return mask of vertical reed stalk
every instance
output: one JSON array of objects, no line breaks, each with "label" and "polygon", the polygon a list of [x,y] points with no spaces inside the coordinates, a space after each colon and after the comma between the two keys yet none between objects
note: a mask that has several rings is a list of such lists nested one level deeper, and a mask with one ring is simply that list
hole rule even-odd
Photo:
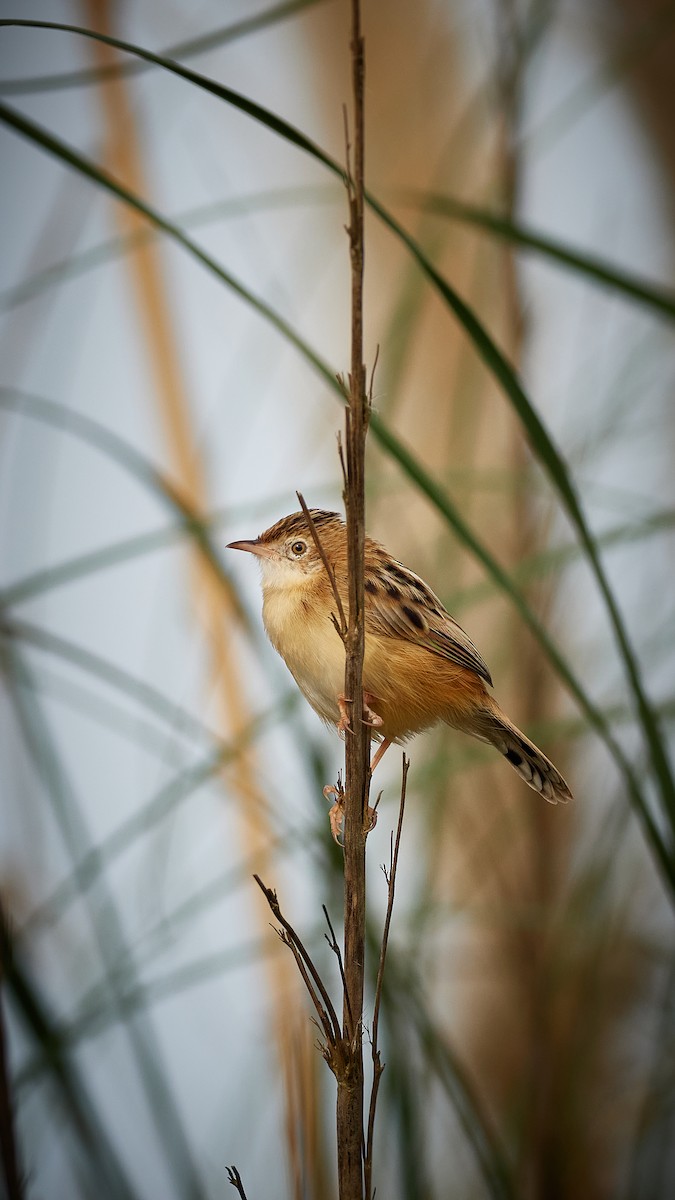
[{"label": "vertical reed stalk", "polygon": [[[207,487],[200,455],[194,440],[188,392],[177,348],[178,342],[164,283],[159,245],[147,240],[129,256],[129,266],[150,363],[154,375],[156,396],[179,494],[200,517],[208,508]],[[196,545],[191,560],[190,582],[194,605],[209,651],[212,676],[217,683],[220,732],[238,741],[252,721],[243,674],[227,629],[239,617],[234,595],[226,590]],[[299,1067],[291,1033],[299,986],[295,971],[283,956],[273,956],[266,961],[273,1027],[284,1086],[288,1151],[295,1198],[302,1194],[300,1180],[306,1163],[302,1162],[303,1144],[313,1158],[310,1132],[303,1128],[305,1113],[297,1109]],[[107,130],[107,161],[112,172],[138,195],[146,197],[148,190],[141,150],[125,79],[119,76],[101,83],[101,98]],[[270,865],[269,849],[273,839],[267,816],[267,803],[259,788],[254,751],[249,747],[237,756],[228,779],[238,800],[239,832],[246,859],[253,857],[266,874]],[[86,0],[91,27],[111,34],[113,9],[111,0]],[[147,227],[144,219],[127,205],[115,205],[115,213],[123,235],[136,235]],[[104,43],[92,42],[98,65],[106,68],[117,61],[115,51]],[[256,903],[256,915],[267,930],[266,910]],[[306,1088],[312,1087],[312,1075],[305,1082]]]},{"label": "vertical reed stalk", "polygon": [[343,1033],[347,1050],[345,1069],[338,1076],[337,1113],[338,1176],[340,1200],[361,1200],[363,1193],[363,1125],[364,1091],[361,1017],[363,1003],[365,952],[366,879],[365,844],[367,833],[370,731],[363,722],[364,590],[365,501],[365,445],[368,423],[368,407],[363,356],[364,200],[364,43],[362,38],[359,0],[352,0],[351,58],[352,64],[354,160],[352,169],[348,145],[347,179],[352,291],[352,331],[350,384],[346,421],[346,473],[345,502],[347,525],[349,592],[349,621],[346,642],[345,695],[351,702],[352,734],[347,736],[345,766],[344,885],[344,946],[345,986],[343,1008]]}]

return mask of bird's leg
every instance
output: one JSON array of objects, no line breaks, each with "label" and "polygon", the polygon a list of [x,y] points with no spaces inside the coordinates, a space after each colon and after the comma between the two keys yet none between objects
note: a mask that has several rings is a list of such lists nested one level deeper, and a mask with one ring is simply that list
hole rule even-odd
[{"label": "bird's leg", "polygon": [[370,771],[371,775],[392,743],[389,739],[384,739],[379,746],[370,764]]},{"label": "bird's leg", "polygon": [[347,731],[352,732],[350,721],[350,715],[346,706],[352,703],[352,701],[340,693],[337,698],[340,716],[337,726],[338,731],[341,736],[345,735]]}]

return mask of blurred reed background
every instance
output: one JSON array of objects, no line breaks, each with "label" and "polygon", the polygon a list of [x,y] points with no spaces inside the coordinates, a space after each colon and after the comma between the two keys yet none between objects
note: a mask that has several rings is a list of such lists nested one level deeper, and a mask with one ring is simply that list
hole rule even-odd
[{"label": "blurred reed background", "polygon": [[[251,878],[258,871],[337,987],[336,965],[324,939],[322,904],[340,921],[341,854],[330,841],[321,787],[335,778],[342,748],[309,711],[263,636],[254,566],[222,554],[227,540],[256,534],[297,503],[341,507],[335,435],[342,422],[333,375],[348,364],[349,301],[345,195],[329,166],[290,136],[285,121],[340,163],[344,156],[342,105],[349,96],[348,5],[335,0],[256,3],[1,3],[2,17],[66,22],[155,53],[158,63],[66,31],[0,27],[3,257],[0,402],[2,751],[0,1131],[11,1196],[13,1145],[26,1197],[214,1197],[230,1194],[225,1165],[236,1162],[251,1200],[323,1200],[334,1195],[333,1081],[316,1051],[308,1006]],[[672,777],[674,444],[675,5],[652,0],[366,1],[368,187],[384,209],[367,218],[368,362],[380,345],[368,479],[368,529],[428,580],[484,651],[504,705],[562,768],[577,798],[566,810],[547,807],[492,754],[442,729],[413,743],[408,808],[382,1015],[383,1073],[375,1151],[377,1194],[389,1197],[658,1200],[675,1189],[674,971],[675,787]],[[378,827],[369,839],[371,975],[375,973],[400,765],[392,752],[377,781],[384,790]],[[253,114],[202,82],[211,80],[267,110]],[[168,59],[203,78],[175,74]]]}]

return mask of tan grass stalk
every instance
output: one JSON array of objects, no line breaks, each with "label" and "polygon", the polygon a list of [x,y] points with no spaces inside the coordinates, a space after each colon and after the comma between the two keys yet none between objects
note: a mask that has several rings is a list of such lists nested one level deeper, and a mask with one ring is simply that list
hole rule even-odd
[{"label": "tan grass stalk", "polygon": [[[160,244],[153,239],[139,245],[126,259],[144,334],[147,353],[155,383],[154,393],[173,467],[173,476],[182,497],[198,517],[208,512],[207,491],[202,461],[194,439],[189,399],[177,347],[181,340],[176,334],[163,274]],[[249,704],[243,668],[236,655],[231,630],[237,619],[237,605],[196,548],[191,551],[189,585],[195,611],[209,650],[211,672],[218,699],[220,732],[223,737],[236,740],[250,725],[253,715]],[[301,1197],[307,1157],[316,1158],[315,1126],[303,1127],[311,1103],[298,1103],[295,1055],[298,1037],[312,1038],[306,1022],[303,1034],[293,1030],[299,985],[292,963],[283,955],[272,955],[266,961],[272,1022],[284,1084],[289,1159],[295,1197]],[[148,197],[149,189],[127,81],[122,77],[104,79],[99,88],[106,133],[105,166],[136,193]],[[258,784],[258,769],[254,747],[244,748],[227,774],[228,788],[238,800],[239,829],[243,855],[255,861],[264,875],[269,875],[269,847],[273,840],[266,801]],[[113,34],[112,0],[84,0],[90,26],[106,34]],[[131,237],[146,227],[142,218],[122,203],[114,205],[115,218],[122,236]],[[91,43],[97,67],[107,67],[118,61],[115,51],[104,43]],[[268,931],[267,906],[256,897],[252,902],[262,930]],[[304,1095],[313,1088],[313,1075],[304,1073]]]}]

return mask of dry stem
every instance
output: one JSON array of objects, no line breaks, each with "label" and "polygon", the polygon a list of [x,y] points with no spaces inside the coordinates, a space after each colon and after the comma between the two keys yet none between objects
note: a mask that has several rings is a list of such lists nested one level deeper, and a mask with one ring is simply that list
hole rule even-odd
[{"label": "dry stem", "polygon": [[247,1200],[246,1193],[244,1189],[240,1174],[236,1167],[233,1165],[227,1168],[228,1180],[237,1190],[241,1199],[242,1200]]},{"label": "dry stem", "polygon": [[316,1010],[329,1047],[336,1048],[341,1040],[341,1030],[338,1018],[329,995],[316,967],[298,934],[282,914],[276,892],[265,885],[256,873],[254,877],[265,897],[275,918],[282,927],[282,931],[278,931],[281,939],[292,951],[301,974]]},{"label": "dry stem", "polygon": [[396,877],[406,797],[407,778],[410,762],[404,754],[402,761],[402,779],[398,821],[396,835],[391,847],[389,873],[383,868],[388,887],[388,899],[377,974],[371,1042],[373,1069],[373,1078],[369,1108],[364,1167],[366,1200],[372,1200],[372,1159],[375,1115],[380,1081],[384,1066],[381,1061],[378,1043],[379,1017],[389,933],[393,911]]},{"label": "dry stem", "polygon": [[[352,0],[351,54],[354,109],[354,163],[352,171],[348,144],[346,180],[350,220],[348,229],[352,272],[352,340],[349,402],[346,414],[346,462],[347,482],[344,495],[347,523],[349,598],[349,624],[346,642],[345,696],[352,702],[354,717],[363,711],[362,675],[365,639],[364,618],[365,476],[365,442],[369,415],[363,358],[364,183],[364,45],[361,29],[359,0]],[[338,1185],[340,1200],[363,1200],[363,1067],[361,1019],[364,985],[366,888],[365,883],[365,849],[368,801],[370,731],[360,719],[354,719],[354,735],[346,743],[344,847],[344,963],[346,984],[343,1011],[344,1039],[352,1048],[342,1076],[338,1078],[337,1115]]]}]

